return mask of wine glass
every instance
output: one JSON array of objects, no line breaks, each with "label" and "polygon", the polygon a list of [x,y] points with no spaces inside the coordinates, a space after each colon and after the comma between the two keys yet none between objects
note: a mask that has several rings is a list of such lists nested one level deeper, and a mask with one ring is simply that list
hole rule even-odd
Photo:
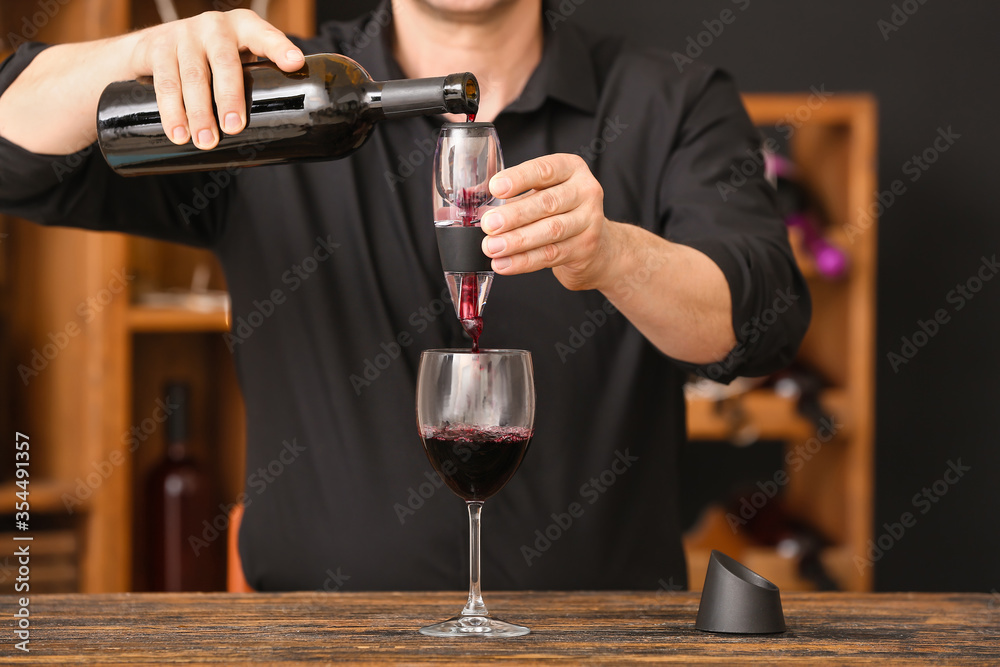
[{"label": "wine glass", "polygon": [[489,180],[505,167],[496,129],[492,123],[448,123],[443,125],[438,138],[434,161],[434,181],[433,194],[434,220],[443,267],[457,316],[473,340],[475,350],[482,327],[482,314],[494,277],[490,260],[482,251],[483,234],[480,224],[482,216],[489,210],[504,203],[489,192]]},{"label": "wine glass", "polygon": [[492,618],[483,602],[480,580],[480,516],[484,501],[502,489],[517,470],[528,448],[534,429],[535,395],[531,355],[526,350],[495,350],[440,349],[423,351],[418,372],[416,405],[418,428],[428,459],[450,489],[466,502],[469,514],[470,538],[470,589],[467,603],[458,616],[420,629],[421,634],[440,637],[487,636],[519,636],[529,633],[528,628]]}]

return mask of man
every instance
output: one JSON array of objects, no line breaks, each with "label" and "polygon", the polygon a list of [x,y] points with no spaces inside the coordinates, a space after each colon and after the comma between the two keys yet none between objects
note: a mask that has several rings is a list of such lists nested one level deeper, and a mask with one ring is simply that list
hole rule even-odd
[{"label": "man", "polygon": [[[379,80],[472,70],[485,86],[479,120],[495,122],[509,167],[490,183],[495,196],[516,199],[485,218],[485,248],[498,275],[486,314],[483,345],[531,349],[535,362],[538,403],[535,439],[522,469],[484,512],[483,576],[489,589],[656,588],[660,581],[686,582],[677,513],[678,450],[685,437],[682,381],[689,370],[721,379],[771,372],[791,360],[809,322],[810,302],[762,176],[719,194],[732,169],[755,155],[759,141],[726,74],[694,65],[680,73],[667,54],[633,51],[617,40],[593,38],[562,22],[547,26],[541,0],[395,0],[357,23],[324,25],[316,39],[293,42],[250,12],[212,13],[98,42],[51,47],[25,46],[0,71],[0,210],[39,222],[125,231],[209,247],[219,256],[228,277],[235,321],[254,312],[278,288],[284,298],[260,326],[230,337],[248,409],[248,471],[266,468],[294,440],[296,459],[249,503],[239,539],[247,581],[258,590],[320,588],[331,572],[341,573],[345,589],[431,589],[461,586],[467,530],[461,503],[428,472],[413,420],[415,370],[422,349],[468,345],[442,294],[444,287],[430,217],[430,159],[409,158],[435,136],[442,119],[417,118],[383,123],[367,146],[346,161],[244,170],[209,206],[191,215],[191,199],[211,177],[203,174],[121,180],[95,155],[61,181],[53,175],[52,161],[93,144],[96,100],[107,82],[153,74],[165,130],[175,141],[209,149],[246,125],[239,61],[255,55],[273,59],[285,72],[300,68],[304,52],[346,52]],[[764,328],[752,322],[781,295],[791,306],[778,322]],[[308,256],[322,257],[313,273],[290,272]]]}]

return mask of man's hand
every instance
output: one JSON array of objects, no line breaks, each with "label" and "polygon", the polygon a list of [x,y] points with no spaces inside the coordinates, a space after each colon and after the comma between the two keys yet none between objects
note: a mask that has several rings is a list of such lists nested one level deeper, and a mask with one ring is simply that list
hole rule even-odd
[{"label": "man's hand", "polygon": [[598,289],[652,343],[669,356],[694,363],[710,363],[723,358],[736,343],[728,282],[719,267],[707,256],[694,248],[672,243],[640,226],[610,221],[604,215],[602,188],[581,157],[566,154],[543,156],[498,173],[489,184],[492,194],[510,201],[485,215],[481,223],[488,236],[483,242],[483,251],[493,259],[493,270],[506,276],[551,267],[558,280],[570,290]]},{"label": "man's hand", "polygon": [[480,224],[488,236],[483,242],[483,250],[492,260],[493,270],[505,276],[552,268],[557,279],[570,290],[600,289],[611,256],[615,223],[606,220],[603,205],[603,189],[580,156],[565,154],[557,154],[537,158],[500,172],[491,180],[490,190],[495,197],[512,199],[508,203],[487,213]]},{"label": "man's hand", "polygon": [[246,127],[246,116],[242,62],[256,56],[268,57],[287,73],[300,69],[304,60],[303,54],[283,33],[250,10],[238,9],[227,12],[207,12],[191,18],[163,24],[140,32],[131,57],[131,66],[136,76],[152,75],[163,127],[168,137],[176,144],[184,144],[191,138],[199,149],[210,149],[218,144],[221,135],[211,106],[214,98],[223,132],[236,135]]}]

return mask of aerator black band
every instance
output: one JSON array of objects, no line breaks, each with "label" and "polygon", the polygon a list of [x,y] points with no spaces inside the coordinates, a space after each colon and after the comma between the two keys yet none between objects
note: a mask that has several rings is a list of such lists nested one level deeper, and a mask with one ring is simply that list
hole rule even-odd
[{"label": "aerator black band", "polygon": [[436,234],[443,270],[447,272],[485,272],[492,271],[490,258],[485,255],[482,249],[482,240],[486,236],[480,226],[451,226],[436,228]]}]

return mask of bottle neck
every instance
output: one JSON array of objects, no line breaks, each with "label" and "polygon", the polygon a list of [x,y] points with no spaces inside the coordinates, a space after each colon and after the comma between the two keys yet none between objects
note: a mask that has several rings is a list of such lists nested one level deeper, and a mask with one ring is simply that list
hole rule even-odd
[{"label": "bottle neck", "polygon": [[474,114],[478,112],[479,100],[479,87],[475,78],[470,72],[439,77],[419,79],[372,82],[365,85],[365,93],[369,116],[374,121],[408,117],[449,113]]},{"label": "bottle neck", "polygon": [[165,437],[167,448],[167,458],[172,461],[180,461],[187,458],[188,424],[188,415],[189,387],[182,383],[172,383],[167,386],[166,395],[166,403],[168,414],[165,429]]}]

